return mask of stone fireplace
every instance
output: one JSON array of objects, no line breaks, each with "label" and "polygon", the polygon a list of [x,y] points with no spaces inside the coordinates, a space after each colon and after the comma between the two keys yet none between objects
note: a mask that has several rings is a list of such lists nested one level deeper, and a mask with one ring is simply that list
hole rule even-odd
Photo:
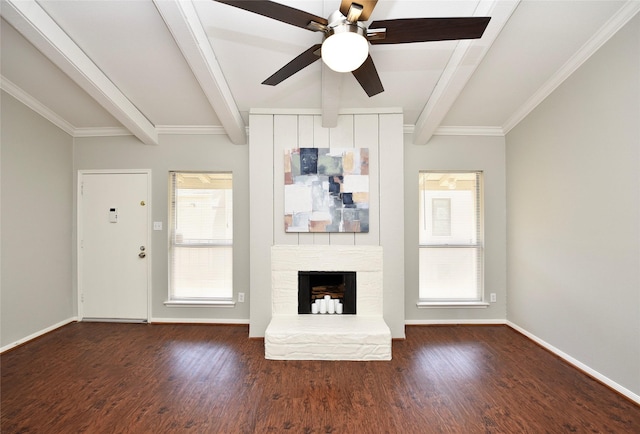
[{"label": "stone fireplace", "polygon": [[[269,359],[292,360],[391,360],[391,332],[383,318],[383,267],[382,246],[291,245],[287,246],[273,246],[271,250],[272,284],[272,318],[265,332],[265,356]],[[304,273],[310,270],[317,273],[334,273],[349,270],[355,274],[355,305],[353,314],[307,314],[299,312],[298,277],[300,272]]]}]

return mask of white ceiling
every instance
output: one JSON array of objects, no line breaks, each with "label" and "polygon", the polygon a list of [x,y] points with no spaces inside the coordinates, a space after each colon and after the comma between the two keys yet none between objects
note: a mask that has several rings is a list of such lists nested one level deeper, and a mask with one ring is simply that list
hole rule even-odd
[{"label": "white ceiling", "polygon": [[[234,143],[245,143],[250,109],[308,109],[321,111],[328,127],[340,110],[402,108],[406,130],[413,130],[415,143],[426,143],[433,134],[504,135],[633,16],[640,10],[640,1],[592,0],[549,1],[527,0],[379,0],[370,21],[396,18],[466,16],[489,16],[493,17],[481,40],[451,41],[371,46],[370,52],[386,91],[369,99],[351,74],[337,74],[316,62],[274,87],[259,84],[299,54],[322,40],[321,35],[210,0],[88,0],[66,1],[2,0],[1,51],[2,88],[74,136],[134,134],[147,144],[157,143],[159,133],[227,133]],[[325,17],[339,7],[339,0],[279,0],[286,5]]]}]

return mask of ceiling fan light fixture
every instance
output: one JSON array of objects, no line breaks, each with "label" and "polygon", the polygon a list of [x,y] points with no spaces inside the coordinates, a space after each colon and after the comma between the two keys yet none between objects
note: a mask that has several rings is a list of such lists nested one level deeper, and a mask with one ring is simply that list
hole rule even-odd
[{"label": "ceiling fan light fixture", "polygon": [[367,58],[369,54],[369,43],[365,36],[366,29],[355,23],[345,22],[331,28],[331,32],[322,44],[321,53],[322,59],[328,67],[337,72],[350,72],[359,68]]}]

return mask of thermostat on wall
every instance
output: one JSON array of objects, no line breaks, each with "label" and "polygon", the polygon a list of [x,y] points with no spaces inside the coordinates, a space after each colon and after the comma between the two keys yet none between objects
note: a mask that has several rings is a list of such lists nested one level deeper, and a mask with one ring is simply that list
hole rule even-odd
[{"label": "thermostat on wall", "polygon": [[118,221],[118,217],[117,208],[110,208],[109,211],[109,222],[112,223],[117,223]]}]

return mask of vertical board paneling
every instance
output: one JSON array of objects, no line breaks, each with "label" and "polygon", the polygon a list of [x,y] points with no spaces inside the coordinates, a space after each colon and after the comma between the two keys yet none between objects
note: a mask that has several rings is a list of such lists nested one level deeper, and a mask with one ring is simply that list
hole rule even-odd
[{"label": "vertical board paneling", "polygon": [[[298,147],[303,148],[315,148],[314,139],[314,116],[308,115],[300,115],[298,118]],[[298,238],[299,244],[314,244],[314,233],[299,233]]]},{"label": "vertical board paneling", "polygon": [[250,252],[250,328],[249,333],[250,337],[257,337],[264,336],[264,332],[271,319],[271,266],[270,255],[274,237],[273,226],[273,189],[274,183],[272,166],[274,155],[274,146],[273,115],[252,115],[250,124],[249,145],[250,156],[249,160],[250,186],[250,231],[251,235]]},{"label": "vertical board paneling", "polygon": [[[330,143],[329,139],[329,135],[330,129],[322,127],[322,116],[314,116],[314,147],[319,148],[328,148]],[[330,242],[330,237],[328,233],[313,233],[313,244],[328,245]]]},{"label": "vertical board paneling", "polygon": [[380,228],[379,213],[379,173],[378,116],[377,114],[370,114],[366,115],[354,115],[354,144],[356,148],[368,148],[369,152],[369,233],[363,233],[355,234],[355,245],[379,245],[380,240],[379,235]]},{"label": "vertical board paneling", "polygon": [[329,129],[330,147],[333,148],[352,148],[354,145],[354,115],[339,115],[337,126],[334,128]]},{"label": "vertical board paneling", "polygon": [[[384,249],[383,281],[384,285],[384,316],[394,338],[404,338],[404,205],[402,113],[382,114],[340,115],[337,127],[332,129],[322,128],[320,115],[252,115],[250,125],[250,170],[251,204],[250,209],[251,251],[251,298],[250,337],[263,336],[271,317],[271,276],[270,249],[272,245],[289,245],[313,243],[318,245],[381,245]],[[284,229],[284,150],[297,147],[330,147],[335,148],[368,147],[370,154],[370,232],[366,234],[285,234]]]},{"label": "vertical board paneling", "polygon": [[380,147],[379,158],[380,170],[380,242],[384,249],[384,267],[383,271],[384,289],[384,317],[392,332],[393,338],[401,338],[405,337],[404,328],[404,192],[404,178],[403,174],[404,156],[402,114],[383,114],[379,115]]},{"label": "vertical board paneling", "polygon": [[273,165],[274,177],[273,192],[274,224],[273,229],[275,245],[291,245],[298,244],[298,233],[286,233],[284,227],[284,153],[286,149],[298,148],[298,116],[294,115],[274,115],[274,130]]},{"label": "vertical board paneling", "polygon": [[298,147],[313,148],[317,147],[314,142],[314,116],[310,115],[299,115],[298,118]]},{"label": "vertical board paneling", "polygon": [[[354,147],[354,115],[339,115],[337,126],[329,131],[330,144],[330,148],[350,148]],[[330,244],[335,245],[355,245],[355,235],[351,233],[331,233],[329,236]]]}]

